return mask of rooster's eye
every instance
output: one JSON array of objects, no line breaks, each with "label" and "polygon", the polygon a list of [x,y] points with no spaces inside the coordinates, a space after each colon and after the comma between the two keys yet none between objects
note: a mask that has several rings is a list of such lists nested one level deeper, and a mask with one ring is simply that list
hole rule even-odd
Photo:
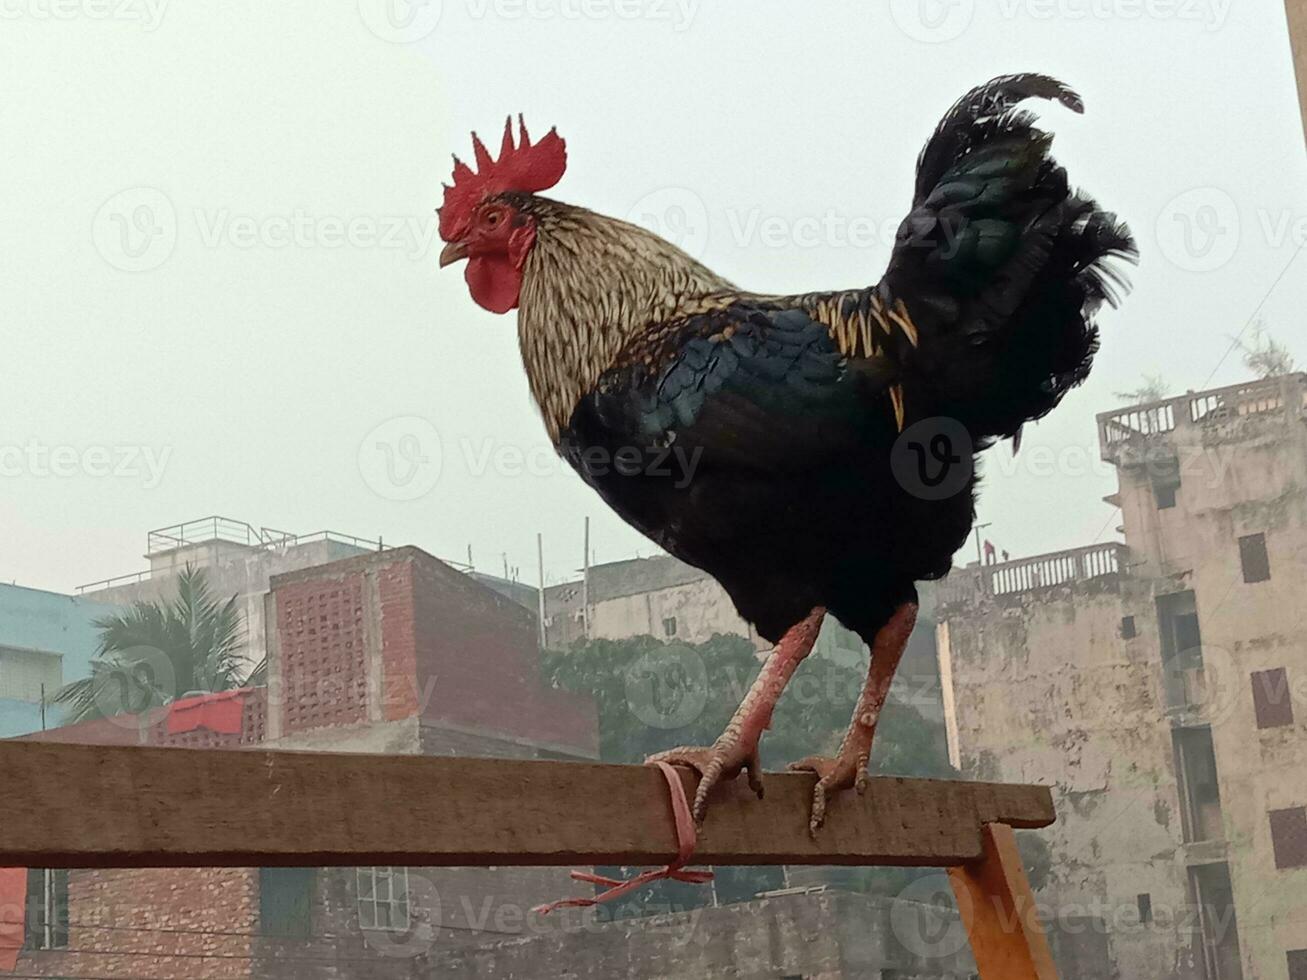
[{"label": "rooster's eye", "polygon": [[498,212],[489,212],[486,216],[485,220],[488,225],[493,227],[498,223],[500,216]]}]

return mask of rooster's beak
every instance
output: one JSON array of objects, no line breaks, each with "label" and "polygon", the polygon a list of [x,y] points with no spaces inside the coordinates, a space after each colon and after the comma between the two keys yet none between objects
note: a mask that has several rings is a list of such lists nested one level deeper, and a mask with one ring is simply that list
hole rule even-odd
[{"label": "rooster's beak", "polygon": [[468,245],[464,242],[455,241],[447,244],[443,249],[439,257],[439,266],[442,268],[468,257]]}]

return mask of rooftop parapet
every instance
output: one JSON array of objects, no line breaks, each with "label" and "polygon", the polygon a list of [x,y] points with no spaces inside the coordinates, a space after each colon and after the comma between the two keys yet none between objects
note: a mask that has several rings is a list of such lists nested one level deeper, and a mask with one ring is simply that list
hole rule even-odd
[{"label": "rooftop parapet", "polygon": [[1128,573],[1128,548],[1122,543],[1108,542],[1009,561],[954,570],[938,587],[938,601],[941,608],[974,604],[986,598],[1012,596],[1054,588],[1093,583],[1103,585],[1114,583]]},{"label": "rooftop parapet", "polygon": [[1178,396],[1099,414],[1097,420],[1102,459],[1118,466],[1133,466],[1146,462],[1150,450],[1161,441],[1186,430],[1220,431],[1245,419],[1284,419],[1307,418],[1307,373],[1297,373],[1278,377]]}]

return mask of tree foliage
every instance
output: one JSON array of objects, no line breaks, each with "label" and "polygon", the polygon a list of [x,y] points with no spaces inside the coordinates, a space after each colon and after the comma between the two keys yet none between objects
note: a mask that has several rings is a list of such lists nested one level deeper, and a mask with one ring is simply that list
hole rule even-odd
[{"label": "tree foliage", "polygon": [[1170,386],[1160,374],[1141,374],[1139,386],[1135,388],[1113,392],[1115,397],[1130,406],[1141,405],[1162,400],[1167,397],[1170,392]]},{"label": "tree foliage", "polygon": [[176,594],[171,600],[154,602],[139,601],[125,611],[103,617],[94,624],[101,634],[89,677],[66,684],[55,694],[54,701],[67,707],[66,724],[125,713],[133,713],[164,704],[189,693],[222,691],[240,687],[251,679],[240,654],[245,634],[235,595],[224,602],[213,597],[203,570],[187,566],[178,577]]},{"label": "tree foliage", "polygon": [[1263,320],[1259,319],[1253,324],[1250,339],[1246,341],[1236,337],[1234,342],[1242,352],[1244,365],[1260,379],[1267,379],[1293,373],[1295,366],[1295,359],[1287,346],[1277,341],[1270,333]]}]

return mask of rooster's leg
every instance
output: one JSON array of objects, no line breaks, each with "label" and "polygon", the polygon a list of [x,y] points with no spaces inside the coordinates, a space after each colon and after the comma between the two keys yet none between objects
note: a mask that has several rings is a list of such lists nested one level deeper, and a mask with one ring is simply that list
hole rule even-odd
[{"label": "rooster's leg", "polygon": [[814,835],[824,822],[828,794],[855,787],[858,793],[865,792],[869,779],[867,767],[878,717],[887,697],[894,675],[915,623],[917,612],[916,603],[905,603],[897,608],[888,622],[876,634],[872,648],[868,676],[836,758],[812,756],[790,765],[789,769],[814,772],[819,776],[814,792],[809,828]]},{"label": "rooster's leg", "polygon": [[773,710],[782,692],[799,664],[810,652],[819,633],[826,609],[818,607],[785,634],[770,654],[758,676],[723,732],[711,747],[679,747],[650,756],[648,762],[660,761],[692,767],[701,775],[692,810],[696,823],[702,824],[710,791],[719,782],[745,771],[751,789],[761,798],[763,794],[758,746],[762,732],[769,727]]}]

